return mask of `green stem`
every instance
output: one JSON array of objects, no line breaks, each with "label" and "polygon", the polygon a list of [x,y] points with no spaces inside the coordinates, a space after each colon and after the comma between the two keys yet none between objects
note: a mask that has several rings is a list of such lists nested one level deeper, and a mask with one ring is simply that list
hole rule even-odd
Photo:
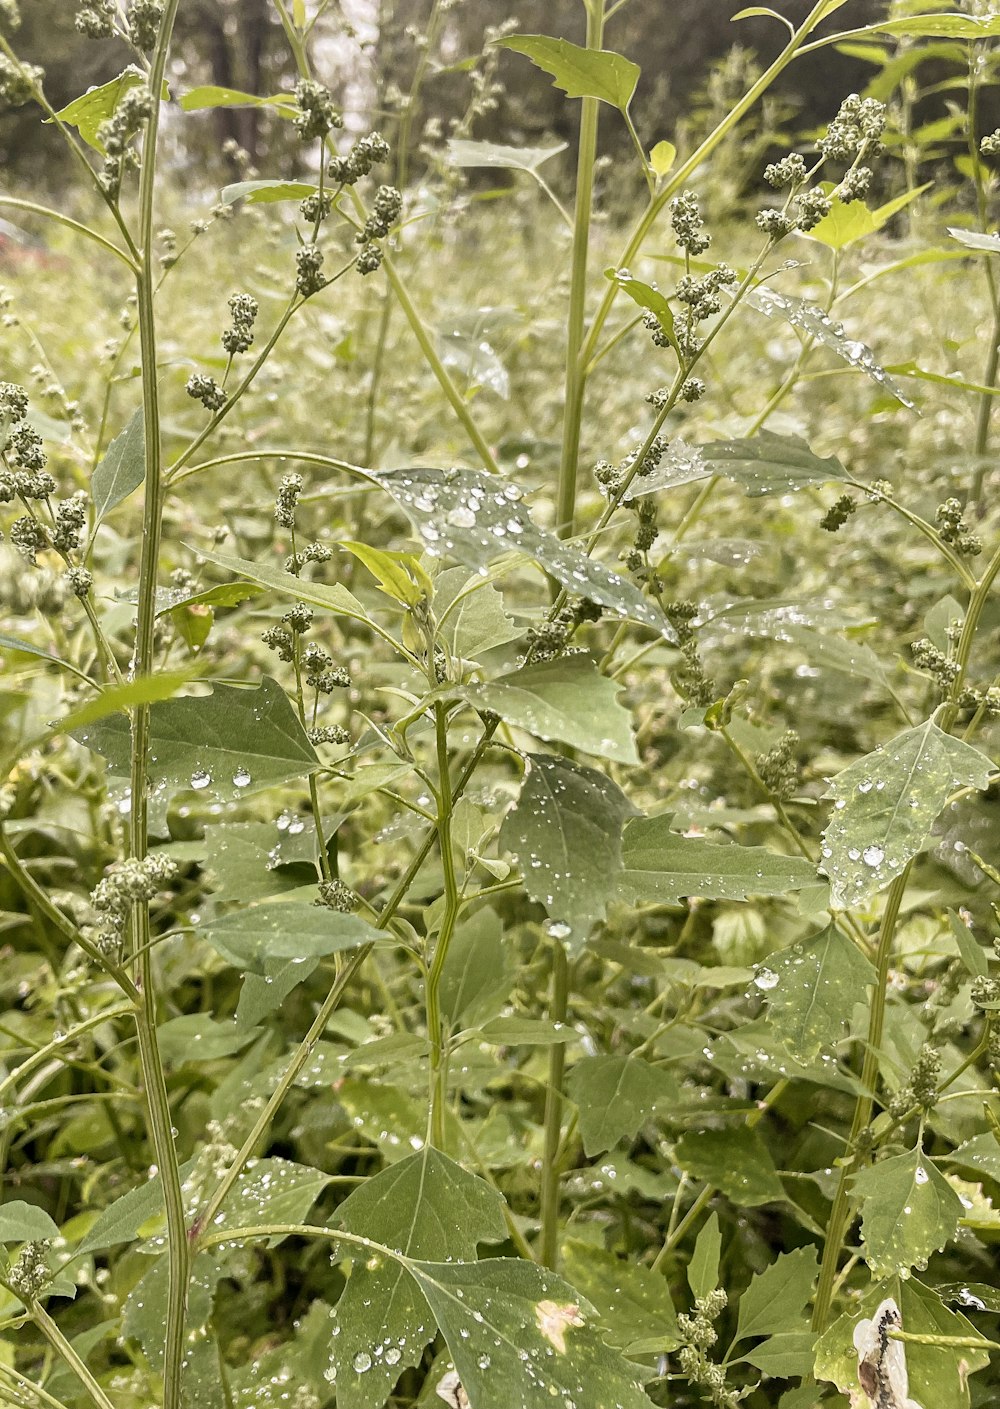
[{"label": "green stem", "polygon": [[[560,1143],[563,1099],[562,1090],[565,1065],[566,1043],[557,1043],[551,1046],[544,1116],[544,1146],[541,1182],[541,1233],[540,1260],[543,1265],[554,1270],[558,1266],[559,1243],[560,1175],[558,1156]],[[553,947],[552,993],[549,1016],[554,1023],[566,1023],[569,985],[569,968],[566,953],[561,941],[556,940]]]},{"label": "green stem", "polygon": [[[567,326],[562,447],[556,509],[556,527],[561,536],[570,537],[574,535],[578,472],[587,363],[591,358],[582,356],[584,337],[589,247],[600,102],[593,97],[582,100],[578,154],[572,252],[571,281]],[[604,29],[604,0],[591,0],[587,8],[586,48],[592,51],[601,49]]]},{"label": "green stem", "polygon": [[438,804],[437,829],[444,880],[445,909],[425,987],[425,1007],[430,1050],[430,1136],[432,1144],[439,1150],[445,1150],[445,1117],[447,1106],[447,1046],[440,1008],[440,983],[460,909],[460,899],[451,834],[451,822],[454,803],[449,767],[446,705],[439,702],[434,706],[438,772]]},{"label": "green stem", "polygon": [[131,1016],[134,1012],[133,1004],[125,1004],[106,1009],[82,1021],[71,1029],[41,1046],[29,1057],[0,1081],[0,1098],[37,1068],[43,1065],[63,1047],[74,1043],[81,1035],[120,1017]]},{"label": "green stem", "polygon": [[56,1324],[41,1305],[34,1300],[28,1307],[31,1317],[47,1341],[71,1369],[87,1390],[91,1398],[100,1409],[116,1409],[72,1345],[63,1335]]},{"label": "green stem", "polygon": [[138,267],[130,255],[91,227],[76,220],[59,211],[37,203],[0,194],[0,205],[45,217],[63,225],[97,244],[123,262],[134,274]]}]

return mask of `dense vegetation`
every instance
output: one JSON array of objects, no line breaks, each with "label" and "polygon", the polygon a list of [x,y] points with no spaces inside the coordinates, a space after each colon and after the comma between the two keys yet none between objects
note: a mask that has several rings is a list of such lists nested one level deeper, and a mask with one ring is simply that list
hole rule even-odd
[{"label": "dense vegetation", "polygon": [[[997,760],[1000,666],[994,417],[1000,314],[995,207],[1000,134],[982,130],[1000,18],[904,0],[868,26],[837,30],[842,0],[818,0],[763,74],[728,64],[676,144],[632,117],[647,76],[616,50],[636,0],[586,0],[586,44],[507,30],[468,66],[465,109],[412,161],[407,125],[436,57],[416,67],[399,122],[348,133],[313,56],[314,4],[274,0],[297,83],[257,98],[297,160],[230,185],[202,209],[169,172],[179,126],[257,99],[184,81],[169,59],[186,0],[80,3],[78,42],[117,45],[121,76],[56,112],[18,51],[15,6],[0,0],[0,93],[70,155],[75,184],[55,204],[32,188],[6,192],[0,421],[2,730],[0,1102],[0,1402],[26,1409],[251,1409],[452,1405],[486,1409],[683,1407],[934,1409],[996,1402],[1000,1168]],[[573,183],[554,176],[560,149],[482,142],[475,124],[493,101],[500,48],[580,110]],[[777,132],[765,102],[779,73],[832,45],[868,65],[870,89],[835,102],[819,131]],[[625,132],[632,164],[598,160],[599,123]]]}]

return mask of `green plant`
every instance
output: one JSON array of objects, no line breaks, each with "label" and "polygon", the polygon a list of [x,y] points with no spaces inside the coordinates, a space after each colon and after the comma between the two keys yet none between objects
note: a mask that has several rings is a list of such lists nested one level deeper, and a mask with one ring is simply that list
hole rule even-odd
[{"label": "green plant", "polygon": [[[893,246],[882,232],[925,191],[918,135],[903,191],[872,206],[886,134],[883,98],[849,95],[818,140],[765,166],[763,208],[744,224],[707,231],[696,187],[782,70],[817,46],[944,39],[972,55],[1000,33],[998,19],[912,7],[848,33],[828,24],[845,0],[819,0],[772,63],[691,152],[638,132],[629,113],[641,69],[608,45],[628,1],[587,0],[586,45],[500,28],[494,40],[544,71],[582,109],[571,212],[539,169],[556,153],[474,142],[463,125],[429,164],[425,196],[407,201],[409,135],[445,7],[434,2],[394,145],[375,130],[350,140],[310,57],[317,10],[275,0],[299,78],[293,94],[168,89],[171,30],[183,0],[81,5],[80,31],[131,46],[122,75],[56,112],[6,36],[0,78],[7,99],[36,103],[84,178],[72,214],[11,194],[3,207],[66,232],[67,287],[3,294],[12,375],[0,387],[0,499],[11,508],[1,590],[10,613],[0,849],[12,1003],[3,1023],[3,1283],[0,1399],[22,1406],[426,1404],[605,1406],[847,1404],[844,1395],[983,1405],[995,1394],[990,1338],[963,1313],[1000,1311],[989,1268],[998,1222],[997,983],[985,943],[996,924],[997,523],[982,470],[997,370],[954,376],[962,305],[916,281],[995,254],[989,145],[969,118],[974,194],[956,247]],[[158,161],[162,116],[251,101],[296,127],[311,180],[277,173],[232,184],[184,244],[158,221],[186,214]],[[624,235],[595,221],[599,122],[612,109],[635,147],[642,212]],[[928,302],[925,357],[888,366],[843,323],[865,297],[888,342],[909,341],[899,275]],[[460,214],[464,168],[526,173],[543,198],[519,215]],[[105,333],[125,272],[128,302],[102,360],[65,322],[70,278]],[[481,240],[524,294],[505,314],[481,295]],[[424,314],[444,278],[476,312]],[[563,306],[536,243],[565,257]],[[412,345],[396,349],[389,310],[399,308]],[[937,397],[916,417],[910,383]],[[973,473],[949,472],[971,442]]]}]

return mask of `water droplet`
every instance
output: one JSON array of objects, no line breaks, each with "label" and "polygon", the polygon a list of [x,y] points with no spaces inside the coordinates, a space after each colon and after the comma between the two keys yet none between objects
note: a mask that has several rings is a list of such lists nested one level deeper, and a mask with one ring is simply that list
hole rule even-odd
[{"label": "water droplet", "polygon": [[548,920],[544,927],[547,934],[554,939],[564,939],[569,937],[572,933],[572,929],[570,925],[562,921]]},{"label": "water droplet", "polygon": [[190,786],[196,790],[202,790],[210,786],[212,779],[210,774],[203,770],[197,770],[191,775],[190,782]]},{"label": "water droplet", "polygon": [[884,857],[884,853],[883,849],[875,845],[871,845],[864,850],[862,857],[864,863],[870,867],[875,868],[882,864]]},{"label": "water droplet", "polygon": [[763,967],[756,972],[753,982],[759,988],[766,991],[774,989],[779,984],[779,976],[773,971]]},{"label": "water droplet", "polygon": [[232,778],[233,785],[238,788],[246,788],[252,781],[251,774],[244,768],[238,768]]},{"label": "water droplet", "polygon": [[360,1374],[367,1372],[372,1367],[372,1356],[366,1352],[360,1351],[354,1357],[352,1363],[353,1369]]}]

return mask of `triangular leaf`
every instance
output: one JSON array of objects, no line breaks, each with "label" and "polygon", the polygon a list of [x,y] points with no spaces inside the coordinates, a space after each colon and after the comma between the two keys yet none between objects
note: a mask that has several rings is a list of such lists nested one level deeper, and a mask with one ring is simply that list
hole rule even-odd
[{"label": "triangular leaf", "polygon": [[227,961],[237,967],[263,974],[266,961],[276,959],[303,960],[321,957],[389,937],[387,933],[374,928],[356,914],[334,912],[322,906],[301,904],[290,900],[262,903],[204,921],[198,931]]},{"label": "triangular leaf", "polygon": [[754,1276],[739,1301],[736,1339],[797,1331],[804,1328],[806,1313],[817,1271],[816,1251],[811,1247],[804,1247],[787,1254],[782,1254],[760,1274]]},{"label": "triangular leaf", "polygon": [[816,884],[817,878],[813,865],[800,857],[784,856],[761,847],[732,845],[683,836],[671,830],[669,814],[656,817],[634,819],[626,824],[622,846],[622,869],[617,888],[620,898],[628,902],[676,903],[686,897],[738,900],[750,895],[774,895]]},{"label": "triangular leaf", "polygon": [[612,105],[624,112],[628,108],[642,70],[623,55],[611,51],[586,49],[564,39],[541,35],[523,35],[497,41],[501,46],[525,55],[539,68],[553,78],[554,85],[573,98],[594,98]]},{"label": "triangular leaf", "polygon": [[94,470],[91,487],[97,522],[142,484],[145,476],[145,439],[143,409],[139,407],[134,413],[125,427],[109,446],[103,458]]},{"label": "triangular leaf", "polygon": [[769,1025],[794,1058],[809,1063],[824,1049],[831,1047],[846,1034],[853,1006],[875,982],[875,969],[868,960],[834,924],[819,934],[770,955],[763,965],[758,966],[754,982],[767,997]]},{"label": "triangular leaf", "polygon": [[924,1265],[931,1254],[944,1246],[955,1234],[963,1209],[962,1200],[918,1144],[912,1151],[882,1160],[857,1174],[853,1181],[853,1193],[862,1200],[862,1233],[865,1259],[875,1279],[898,1273],[908,1274],[911,1268]]},{"label": "triangular leaf", "polygon": [[590,1157],[608,1150],[624,1137],[634,1137],[642,1125],[667,1103],[677,1101],[677,1087],[670,1075],[639,1057],[602,1055],[584,1058],[574,1066],[567,1080],[568,1093],[577,1106],[580,1131],[586,1154]]},{"label": "triangular leaf", "polygon": [[564,1275],[597,1310],[608,1342],[630,1354],[669,1351],[681,1343],[668,1283],[661,1274],[639,1263],[623,1259],[604,1249],[572,1239],[565,1245],[562,1266]]},{"label": "triangular leaf", "polygon": [[674,1154],[676,1162],[692,1177],[720,1190],[738,1206],[749,1207],[784,1200],[785,1194],[771,1155],[759,1132],[743,1125],[730,1129],[710,1129],[686,1132],[676,1144]]}]

